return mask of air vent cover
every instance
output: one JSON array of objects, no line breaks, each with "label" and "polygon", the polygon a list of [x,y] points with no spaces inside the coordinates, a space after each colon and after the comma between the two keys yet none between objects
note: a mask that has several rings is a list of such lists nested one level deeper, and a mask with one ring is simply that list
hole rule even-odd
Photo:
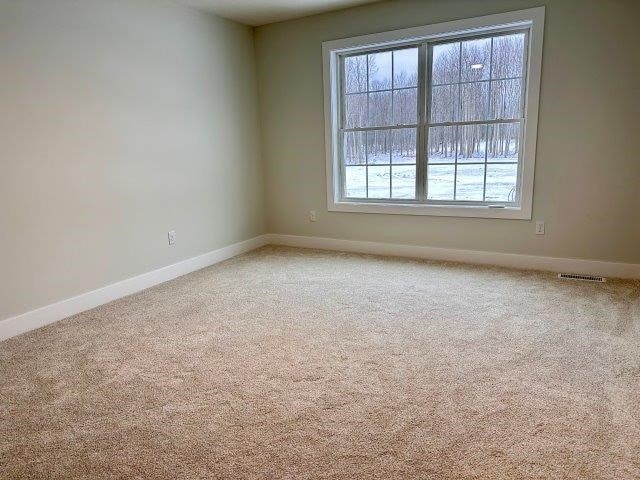
[{"label": "air vent cover", "polygon": [[584,281],[593,282],[597,282],[602,283],[606,282],[606,278],[601,276],[581,275],[575,274],[559,273],[558,278],[564,279]]}]

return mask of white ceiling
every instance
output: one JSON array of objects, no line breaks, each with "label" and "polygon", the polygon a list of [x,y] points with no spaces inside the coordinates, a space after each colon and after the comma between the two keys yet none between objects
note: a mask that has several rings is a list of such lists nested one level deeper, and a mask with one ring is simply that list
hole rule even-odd
[{"label": "white ceiling", "polygon": [[256,26],[343,8],[375,2],[379,0],[175,0],[181,3],[186,4],[247,25]]}]

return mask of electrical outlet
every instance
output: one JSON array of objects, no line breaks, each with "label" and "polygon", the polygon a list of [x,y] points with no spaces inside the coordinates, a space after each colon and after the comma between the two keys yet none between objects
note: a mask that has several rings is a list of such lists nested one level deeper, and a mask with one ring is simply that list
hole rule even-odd
[{"label": "electrical outlet", "polygon": [[310,212],[309,210],[309,221],[312,222],[316,222],[317,220],[317,213],[315,210],[311,210]]},{"label": "electrical outlet", "polygon": [[535,226],[535,234],[538,235],[544,235],[545,233],[545,222],[543,221],[536,221]]},{"label": "electrical outlet", "polygon": [[175,245],[176,241],[176,232],[173,230],[168,232],[168,244],[172,246]]}]

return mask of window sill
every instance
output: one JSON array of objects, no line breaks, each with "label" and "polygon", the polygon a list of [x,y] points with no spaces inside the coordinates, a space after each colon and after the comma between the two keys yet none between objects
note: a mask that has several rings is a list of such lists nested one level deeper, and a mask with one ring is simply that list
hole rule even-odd
[{"label": "window sill", "polygon": [[362,202],[363,203],[342,201],[340,202],[333,202],[328,205],[328,211],[339,212],[382,214],[437,216],[477,218],[512,219],[531,220],[531,211],[518,207],[493,208],[485,206],[430,205],[420,204],[397,204]]}]

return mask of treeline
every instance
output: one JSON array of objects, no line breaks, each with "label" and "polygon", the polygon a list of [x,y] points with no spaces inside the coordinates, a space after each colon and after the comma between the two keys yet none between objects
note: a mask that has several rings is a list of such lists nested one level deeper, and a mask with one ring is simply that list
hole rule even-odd
[{"label": "treeline", "polygon": [[[433,53],[430,123],[461,122],[501,119],[517,119],[521,117],[521,78],[523,61],[524,35],[517,34],[505,36],[452,43],[434,46]],[[398,71],[393,73],[393,84],[390,71],[381,73],[375,54],[349,57],[345,60],[345,99],[344,124],[346,128],[382,126],[412,125],[417,123],[417,88],[403,88],[417,84],[417,72]],[[455,158],[457,145],[459,158],[484,158],[486,149],[488,158],[517,156],[520,134],[519,122],[503,124],[430,127],[428,153],[430,157]],[[394,129],[344,135],[345,163],[350,164],[364,164],[366,155],[380,157],[392,151],[394,156],[404,157],[408,163],[416,154],[416,129]]]}]

